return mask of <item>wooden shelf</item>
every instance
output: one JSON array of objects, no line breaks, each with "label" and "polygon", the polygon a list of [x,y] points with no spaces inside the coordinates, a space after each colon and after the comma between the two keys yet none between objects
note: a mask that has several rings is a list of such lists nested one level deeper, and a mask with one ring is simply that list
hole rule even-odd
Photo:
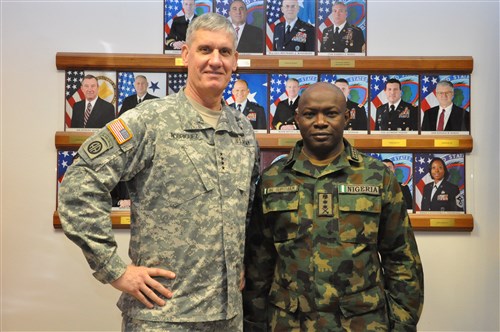
[{"label": "wooden shelf", "polygon": [[[453,56],[449,57],[439,56],[333,56],[293,56],[271,55],[241,55],[239,63],[238,72],[263,72],[268,73],[311,72],[379,74],[388,73],[396,74],[403,73],[436,73],[471,74],[473,69],[473,58],[469,56]],[[87,53],[57,52],[56,57],[56,67],[60,70],[83,70],[87,69],[96,70],[136,71],[167,72],[182,72],[186,71],[180,55],[163,54]]]},{"label": "wooden shelf", "polygon": [[[410,214],[410,218],[414,231],[450,231],[471,232],[474,228],[472,215],[468,214]],[[128,229],[130,226],[130,214],[128,210],[120,210],[118,211],[112,211],[111,215],[112,225],[113,229]],[[56,210],[53,215],[53,227],[56,229],[62,229],[58,213]]]},{"label": "wooden shelf", "polygon": [[[345,137],[358,149],[365,152],[465,152],[472,152],[473,144],[472,136],[468,135],[452,135],[448,136],[416,135],[384,134],[385,135],[351,134],[345,134]],[[300,133],[286,134],[272,133],[268,134],[262,133],[257,133],[256,136],[259,142],[261,149],[286,149],[291,148],[300,137]],[[76,150],[88,137],[92,135],[92,132],[76,131],[57,131],[55,137],[55,145],[58,150]]]}]

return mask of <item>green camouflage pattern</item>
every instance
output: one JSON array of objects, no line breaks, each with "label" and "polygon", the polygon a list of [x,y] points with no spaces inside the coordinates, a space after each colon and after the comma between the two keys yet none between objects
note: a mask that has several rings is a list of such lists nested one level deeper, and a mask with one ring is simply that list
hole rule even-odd
[{"label": "green camouflage pattern", "polygon": [[104,283],[110,283],[120,277],[126,269],[126,263],[118,256],[110,219],[111,203],[110,192],[120,179],[126,181],[132,203],[131,214],[129,255],[134,265],[167,269],[177,273],[174,280],[158,279],[161,283],[173,291],[173,299],[166,299],[166,306],[148,309],[131,295],[123,294],[118,303],[119,308],[128,316],[139,320],[185,322],[225,320],[242,314],[242,301],[239,286],[243,266],[245,227],[259,168],[258,146],[250,123],[242,114],[224,105],[216,130],[206,124],[181,91],[177,94],[144,102],[120,117],[133,137],[120,145],[106,126],[88,139],[78,151],[79,157],[68,170],[60,187],[58,211],[65,234],[81,248],[96,278]]},{"label": "green camouflage pattern", "polygon": [[303,142],[299,141],[289,155],[273,164],[263,174],[258,185],[252,219],[247,230],[246,273],[246,286],[244,294],[245,331],[386,331],[415,331],[423,306],[423,272],[417,246],[407,213],[402,193],[396,178],[382,162],[360,153],[344,140],[345,148],[341,155],[325,167],[314,166],[301,152]]}]

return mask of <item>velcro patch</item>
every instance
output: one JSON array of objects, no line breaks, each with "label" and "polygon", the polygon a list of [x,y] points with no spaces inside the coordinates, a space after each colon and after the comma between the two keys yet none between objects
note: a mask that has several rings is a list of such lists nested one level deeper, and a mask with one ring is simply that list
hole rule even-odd
[{"label": "velcro patch", "polygon": [[87,154],[90,159],[93,159],[97,157],[111,148],[112,146],[111,142],[108,141],[109,138],[103,135],[93,138],[93,140],[89,144],[84,147],[84,150]]},{"label": "velcro patch", "polygon": [[133,137],[132,133],[128,127],[126,125],[121,118],[118,118],[107,125],[108,130],[110,131],[119,145],[123,144],[129,140]]},{"label": "velcro patch", "polygon": [[339,185],[339,193],[346,194],[362,194],[379,195],[380,191],[380,189],[378,186],[361,184],[360,185],[348,184],[341,184],[343,185]]}]

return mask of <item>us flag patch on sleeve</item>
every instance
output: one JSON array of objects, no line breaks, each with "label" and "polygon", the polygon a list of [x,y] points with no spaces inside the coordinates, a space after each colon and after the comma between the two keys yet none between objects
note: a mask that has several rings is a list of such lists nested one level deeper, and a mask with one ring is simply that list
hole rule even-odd
[{"label": "us flag patch on sleeve", "polygon": [[131,132],[122,119],[119,118],[111,122],[107,125],[108,130],[110,131],[119,145],[120,145],[126,142],[132,138],[133,136]]}]

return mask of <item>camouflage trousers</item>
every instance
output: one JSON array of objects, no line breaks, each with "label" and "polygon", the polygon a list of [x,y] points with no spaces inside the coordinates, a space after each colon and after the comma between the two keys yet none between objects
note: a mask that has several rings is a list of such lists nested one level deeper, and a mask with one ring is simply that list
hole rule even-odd
[{"label": "camouflage trousers", "polygon": [[219,321],[178,323],[173,322],[151,321],[139,320],[123,315],[122,326],[122,331],[127,332],[239,332],[243,331],[243,326],[242,315],[238,315],[232,319]]}]

